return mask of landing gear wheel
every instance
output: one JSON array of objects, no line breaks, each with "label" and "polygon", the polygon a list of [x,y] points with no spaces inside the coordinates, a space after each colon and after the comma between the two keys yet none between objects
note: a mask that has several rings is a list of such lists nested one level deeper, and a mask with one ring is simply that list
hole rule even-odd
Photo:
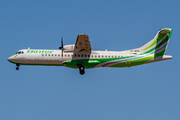
[{"label": "landing gear wheel", "polygon": [[16,67],[16,70],[19,70],[19,67]]},{"label": "landing gear wheel", "polygon": [[77,66],[79,69],[80,74],[83,75],[85,73],[84,68],[85,67],[81,64],[78,64]]},{"label": "landing gear wheel", "polygon": [[17,64],[16,65],[16,70],[19,70],[19,66],[21,65]]},{"label": "landing gear wheel", "polygon": [[85,72],[84,70],[83,70],[81,70],[79,71],[82,76]]},{"label": "landing gear wheel", "polygon": [[84,71],[84,66],[82,64],[79,68],[80,71]]}]

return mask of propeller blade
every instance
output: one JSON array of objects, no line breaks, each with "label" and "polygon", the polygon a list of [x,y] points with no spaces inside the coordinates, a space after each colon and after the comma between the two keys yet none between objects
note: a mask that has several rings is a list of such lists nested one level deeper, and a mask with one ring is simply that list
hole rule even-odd
[{"label": "propeller blade", "polygon": [[63,37],[61,37],[61,44],[63,48]]},{"label": "propeller blade", "polygon": [[62,54],[62,60],[63,58],[63,49],[60,51],[62,51],[61,56]]},{"label": "propeller blade", "polygon": [[61,47],[58,48],[61,49],[61,55],[63,60],[63,37],[61,37]]},{"label": "propeller blade", "polygon": [[61,47],[59,47],[59,49],[63,49],[63,37],[61,37]]}]

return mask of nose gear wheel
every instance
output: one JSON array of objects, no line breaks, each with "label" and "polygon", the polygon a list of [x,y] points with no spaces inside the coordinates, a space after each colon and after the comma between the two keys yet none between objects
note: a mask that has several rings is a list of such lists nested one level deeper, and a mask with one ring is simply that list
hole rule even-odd
[{"label": "nose gear wheel", "polygon": [[17,68],[16,66],[16,70],[19,70],[19,66],[21,65],[17,64],[16,63]]},{"label": "nose gear wheel", "polygon": [[16,67],[16,70],[19,70],[19,67]]}]

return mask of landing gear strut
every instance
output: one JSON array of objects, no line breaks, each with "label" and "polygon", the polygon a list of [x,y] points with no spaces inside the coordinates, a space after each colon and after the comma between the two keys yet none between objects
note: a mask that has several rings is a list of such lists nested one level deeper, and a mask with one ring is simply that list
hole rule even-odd
[{"label": "landing gear strut", "polygon": [[16,70],[19,70],[19,66],[21,65],[16,64],[17,68],[16,66]]},{"label": "landing gear strut", "polygon": [[81,64],[78,64],[77,67],[79,68],[79,72],[82,76],[85,72],[84,69],[84,66]]}]

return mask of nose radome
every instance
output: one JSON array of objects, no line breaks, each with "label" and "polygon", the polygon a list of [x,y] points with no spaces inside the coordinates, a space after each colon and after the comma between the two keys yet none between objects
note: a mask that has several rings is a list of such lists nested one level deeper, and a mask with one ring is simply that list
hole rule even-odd
[{"label": "nose radome", "polygon": [[7,60],[10,62],[13,62],[14,58],[14,56],[10,56]]},{"label": "nose radome", "polygon": [[11,61],[13,59],[10,57],[6,60]]}]

